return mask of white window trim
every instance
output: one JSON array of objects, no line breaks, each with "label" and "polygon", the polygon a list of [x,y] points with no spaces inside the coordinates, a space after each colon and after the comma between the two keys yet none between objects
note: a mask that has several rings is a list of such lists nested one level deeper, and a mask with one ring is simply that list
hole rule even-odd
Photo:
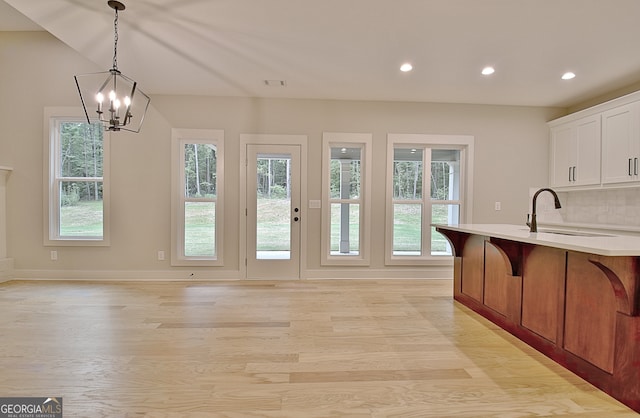
[{"label": "white window trim", "polygon": [[103,174],[102,178],[103,216],[103,234],[102,238],[92,237],[81,238],[77,237],[67,238],[59,236],[59,194],[56,189],[57,182],[56,177],[57,161],[59,161],[59,149],[57,145],[58,137],[56,130],[59,121],[73,121],[86,122],[86,117],[82,108],[76,107],[44,107],[44,126],[48,129],[44,129],[43,158],[43,169],[44,193],[43,204],[44,246],[110,246],[110,131],[105,131],[103,135]]},{"label": "white window trim", "polygon": [[[171,187],[172,192],[171,215],[171,266],[223,266],[224,232],[224,131],[212,129],[189,129],[173,128],[172,133],[172,174]],[[197,143],[216,144],[216,194],[215,217],[216,221],[215,230],[215,242],[216,254],[212,257],[193,257],[184,255],[184,204],[186,199],[184,195],[184,178],[183,143]]]},{"label": "white window trim", "polygon": [[[372,133],[345,133],[323,132],[322,184],[322,195],[321,246],[322,250],[321,265],[351,265],[366,266],[370,264],[370,224],[371,202],[371,189]],[[331,208],[330,201],[330,169],[331,151],[332,147],[358,147],[362,149],[361,160],[360,198],[358,202],[360,206],[359,255],[330,255],[330,248]]]},{"label": "white window trim", "polygon": [[[386,172],[387,182],[386,187],[385,242],[385,265],[429,265],[450,264],[450,256],[433,256],[429,253],[418,256],[403,256],[393,255],[393,176],[394,148],[404,146],[428,149],[443,148],[460,149],[460,223],[472,223],[473,178],[474,137],[466,135],[401,134],[389,133],[387,137],[387,167]],[[431,219],[431,200],[429,194],[424,194],[426,201],[422,216],[423,238],[423,243],[428,237],[430,241],[431,222],[426,222]],[[430,167],[430,151],[428,161],[429,165],[425,166],[424,176],[427,172],[426,167]],[[436,201],[435,204],[441,204],[447,201]]]}]

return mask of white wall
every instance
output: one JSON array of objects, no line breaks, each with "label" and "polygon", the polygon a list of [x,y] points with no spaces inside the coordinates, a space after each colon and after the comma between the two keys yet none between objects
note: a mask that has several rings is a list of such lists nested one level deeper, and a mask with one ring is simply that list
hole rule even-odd
[{"label": "white wall", "polygon": [[[230,98],[152,95],[152,105],[141,134],[116,133],[112,142],[112,225],[111,246],[105,248],[43,247],[43,220],[43,110],[45,106],[77,106],[79,102],[73,78],[74,74],[102,70],[44,32],[22,33],[0,32],[0,121],[4,129],[0,137],[0,164],[14,168],[8,193],[8,253],[14,260],[16,277],[182,278],[195,268],[171,268],[168,261],[156,261],[156,251],[170,249],[170,146],[171,128],[209,128],[225,130],[225,174],[225,267],[204,269],[197,277],[236,278],[238,270],[239,222],[239,135],[243,133],[305,134],[309,137],[308,199],[321,199],[321,132],[369,132],[373,134],[374,185],[383,185],[387,133],[461,134],[475,136],[475,156],[473,221],[480,223],[522,223],[527,214],[529,187],[547,184],[548,129],[545,122],[565,114],[563,109],[419,103]],[[372,268],[349,271],[320,266],[320,212],[310,212],[308,236],[308,260],[302,262],[310,276],[344,277],[345,273],[358,277],[421,276],[423,270],[418,268],[385,268],[383,250],[385,191],[374,186],[372,224]],[[50,249],[58,250],[58,261],[50,261]],[[493,211],[496,200],[502,202],[502,212]],[[144,90],[144,76],[135,76]]]}]

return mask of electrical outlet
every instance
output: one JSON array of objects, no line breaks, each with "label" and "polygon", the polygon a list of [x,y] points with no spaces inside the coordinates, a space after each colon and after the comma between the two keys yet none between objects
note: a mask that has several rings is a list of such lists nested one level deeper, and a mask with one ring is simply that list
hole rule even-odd
[{"label": "electrical outlet", "polygon": [[58,254],[56,250],[52,250],[51,252],[50,250],[50,259],[53,261],[57,261],[58,259]]},{"label": "electrical outlet", "polygon": [[501,202],[497,201],[499,202],[495,202],[495,207],[494,205],[495,211],[500,211],[501,209]]},{"label": "electrical outlet", "polygon": [[157,252],[157,258],[160,262],[161,261],[165,260],[165,252],[161,250]]}]

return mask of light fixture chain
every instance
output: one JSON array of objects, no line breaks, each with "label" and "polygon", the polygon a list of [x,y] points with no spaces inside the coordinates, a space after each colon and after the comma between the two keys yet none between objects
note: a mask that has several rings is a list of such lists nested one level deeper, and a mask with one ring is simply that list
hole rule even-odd
[{"label": "light fixture chain", "polygon": [[114,48],[113,65],[113,69],[117,70],[117,54],[118,32],[118,10],[116,7],[115,11],[114,26]]}]

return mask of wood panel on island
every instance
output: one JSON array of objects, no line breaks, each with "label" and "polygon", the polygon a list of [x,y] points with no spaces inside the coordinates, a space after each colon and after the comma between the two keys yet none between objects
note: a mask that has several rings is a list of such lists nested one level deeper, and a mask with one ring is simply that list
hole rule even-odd
[{"label": "wood panel on island", "polygon": [[[638,263],[640,252],[640,238],[626,239],[632,245],[637,245],[638,255],[604,255],[610,250],[594,248],[593,252],[573,249],[584,246],[579,237],[575,239],[551,237],[545,233],[532,233],[519,226],[511,225],[512,233],[504,233],[506,225],[436,225],[436,229],[449,240],[454,251],[454,299],[488,319],[633,409],[640,412],[640,267]],[[606,239],[605,247],[616,241],[615,237]],[[496,233],[491,233],[492,227],[501,230]],[[592,244],[598,240],[583,240]]]}]

